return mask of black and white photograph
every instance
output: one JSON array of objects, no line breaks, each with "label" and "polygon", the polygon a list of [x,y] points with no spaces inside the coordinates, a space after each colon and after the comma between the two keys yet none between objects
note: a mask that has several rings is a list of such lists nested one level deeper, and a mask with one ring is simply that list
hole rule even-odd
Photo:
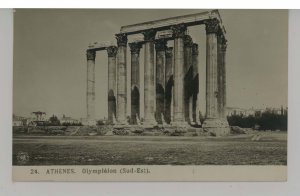
[{"label": "black and white photograph", "polygon": [[249,172],[240,172],[241,180],[260,181],[270,180],[285,181],[287,177],[288,112],[288,10],[238,9],[14,9],[13,58],[13,82],[12,151],[13,180],[20,181],[56,180],[63,181],[214,181],[240,180],[234,171],[246,171],[249,167]]}]

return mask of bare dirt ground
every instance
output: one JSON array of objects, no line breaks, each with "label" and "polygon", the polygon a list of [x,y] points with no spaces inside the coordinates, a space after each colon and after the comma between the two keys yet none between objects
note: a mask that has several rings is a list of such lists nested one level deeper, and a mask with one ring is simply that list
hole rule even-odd
[{"label": "bare dirt ground", "polygon": [[[13,139],[13,165],[287,165],[287,132],[260,132],[251,134],[235,135],[224,137],[177,137],[157,136],[153,137],[149,136],[15,136]],[[17,158],[21,153],[28,155],[25,161]]]}]

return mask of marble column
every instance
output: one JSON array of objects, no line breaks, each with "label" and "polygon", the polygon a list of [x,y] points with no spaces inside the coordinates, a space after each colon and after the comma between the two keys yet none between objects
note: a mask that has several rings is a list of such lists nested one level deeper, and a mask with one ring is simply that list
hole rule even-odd
[{"label": "marble column", "polygon": [[185,120],[184,109],[184,40],[184,36],[186,33],[186,27],[184,24],[180,24],[172,27],[173,34],[174,38],[174,102],[174,106],[173,110],[174,114],[173,119],[174,117],[172,124],[176,126],[186,126],[187,124]]},{"label": "marble column", "polygon": [[174,85],[173,76],[174,69],[173,58],[173,47],[168,47],[166,50],[166,54],[165,73],[165,111],[164,115],[165,115],[166,122],[170,124],[172,120],[173,115],[172,110],[173,112],[173,103],[172,105],[173,95],[172,90]]},{"label": "marble column", "polygon": [[194,43],[192,47],[192,57],[193,73],[193,77],[192,75],[193,81],[193,103],[192,112],[193,120],[192,124],[194,124],[201,125],[200,118],[200,100],[198,99],[199,89],[199,76],[198,69],[199,71],[198,58],[199,51],[198,46],[198,44]]},{"label": "marble column", "polygon": [[207,34],[206,41],[206,118],[217,118],[218,116],[218,105],[217,107],[218,99],[218,93],[217,72],[217,63],[218,65],[217,56],[217,41],[218,21],[216,20],[209,20],[205,23],[206,25],[206,36]]},{"label": "marble column", "polygon": [[140,66],[139,62],[140,54],[140,50],[142,46],[142,44],[137,42],[132,42],[134,43],[129,43],[130,48],[131,52],[131,123],[133,124],[137,124],[137,118],[140,119]]},{"label": "marble column", "polygon": [[144,60],[144,73],[145,71],[144,80],[144,120],[143,124],[147,126],[153,126],[157,124],[156,120],[155,119],[155,107],[156,103],[155,88],[154,84],[155,80],[154,63],[154,42],[156,33],[157,32],[151,29],[144,32],[143,32],[145,44],[144,45],[145,49]]},{"label": "marble column", "polygon": [[193,42],[191,36],[187,35],[185,35],[184,38],[184,95],[185,93],[184,98],[185,105],[184,103],[185,117],[185,121],[189,122],[191,125],[192,121],[192,102],[193,104],[192,98],[193,90],[192,79],[193,75],[192,56],[192,48]]},{"label": "marble column", "polygon": [[227,40],[223,37],[220,50],[222,60],[221,63],[221,76],[222,80],[221,81],[221,85],[220,83],[222,90],[222,98],[221,103],[222,101],[221,116],[222,118],[226,118],[226,106],[227,108],[226,99],[226,54],[227,44]]},{"label": "marble column", "polygon": [[118,48],[117,59],[117,107],[116,111],[117,111],[116,119],[118,124],[128,124],[127,117],[127,111],[126,113],[127,107],[127,68],[126,64],[127,60],[126,56],[127,52],[127,35],[125,34],[117,34],[116,36]]},{"label": "marble column", "polygon": [[220,118],[225,118],[226,92],[226,85],[225,78],[226,80],[225,67],[225,56],[227,44],[226,43],[227,41],[221,31],[219,31],[218,34],[218,90],[219,94],[218,101],[218,113]]},{"label": "marble column", "polygon": [[108,122],[109,124],[113,124],[115,123],[114,120],[116,116],[116,73],[116,60],[117,50],[118,50],[116,46],[111,46],[107,48],[108,60]]},{"label": "marble column", "polygon": [[218,86],[218,56],[219,58],[218,51],[218,45],[217,34],[220,29],[219,25],[219,21],[216,19],[212,19],[205,21],[207,40],[206,41],[206,118],[202,126],[205,130],[209,131],[216,136],[229,134],[230,131],[228,123],[226,119],[221,119],[218,110],[218,102],[220,94]]},{"label": "marble column", "polygon": [[92,50],[87,50],[86,56],[87,56],[87,95],[86,99],[87,109],[87,119],[92,121],[95,120],[95,63],[96,51]]},{"label": "marble column", "polygon": [[166,44],[167,44],[166,40],[162,39],[155,41],[156,57],[156,116],[156,120],[158,124],[162,124],[165,119],[164,115],[165,103],[165,70],[166,56],[165,51],[167,47]]}]

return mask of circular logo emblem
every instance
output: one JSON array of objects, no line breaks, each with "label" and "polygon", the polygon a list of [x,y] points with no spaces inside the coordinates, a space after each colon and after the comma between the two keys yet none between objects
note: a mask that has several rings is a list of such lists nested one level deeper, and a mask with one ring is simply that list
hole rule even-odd
[{"label": "circular logo emblem", "polygon": [[27,152],[18,152],[17,155],[17,160],[19,164],[26,164],[29,160],[29,156]]}]

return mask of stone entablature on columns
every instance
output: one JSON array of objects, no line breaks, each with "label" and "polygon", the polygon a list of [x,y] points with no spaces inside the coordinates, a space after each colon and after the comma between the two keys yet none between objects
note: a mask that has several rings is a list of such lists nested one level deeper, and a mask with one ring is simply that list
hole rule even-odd
[{"label": "stone entablature on columns", "polygon": [[154,68],[154,43],[156,32],[155,30],[151,29],[143,32],[145,44],[144,45],[145,49],[144,60],[144,69],[145,73],[144,78],[144,125],[149,126],[147,125],[152,126],[157,124],[155,117],[156,95],[154,83],[155,79]]},{"label": "stone entablature on columns", "polygon": [[137,124],[140,118],[140,65],[139,60],[140,54],[140,50],[142,46],[142,43],[136,42],[132,42],[134,43],[129,43],[129,45],[131,53],[131,123],[133,124]]},{"label": "stone entablature on columns", "polygon": [[117,34],[116,36],[118,48],[117,59],[117,107],[116,111],[117,111],[116,119],[118,124],[128,124],[127,117],[127,66],[126,64],[127,60],[126,56],[127,52],[127,43],[128,39],[126,34]]},{"label": "stone entablature on columns", "polygon": [[142,32],[146,30],[152,29],[167,30],[178,24],[183,24],[187,27],[188,26],[203,25],[206,20],[215,19],[219,21],[220,21],[220,25],[223,32],[226,32],[225,29],[221,23],[222,22],[218,10],[210,10],[212,11],[207,11],[205,12],[179,16],[168,18],[152,21],[129,25],[126,26],[122,26],[120,32],[123,33],[132,34],[136,34]]}]

